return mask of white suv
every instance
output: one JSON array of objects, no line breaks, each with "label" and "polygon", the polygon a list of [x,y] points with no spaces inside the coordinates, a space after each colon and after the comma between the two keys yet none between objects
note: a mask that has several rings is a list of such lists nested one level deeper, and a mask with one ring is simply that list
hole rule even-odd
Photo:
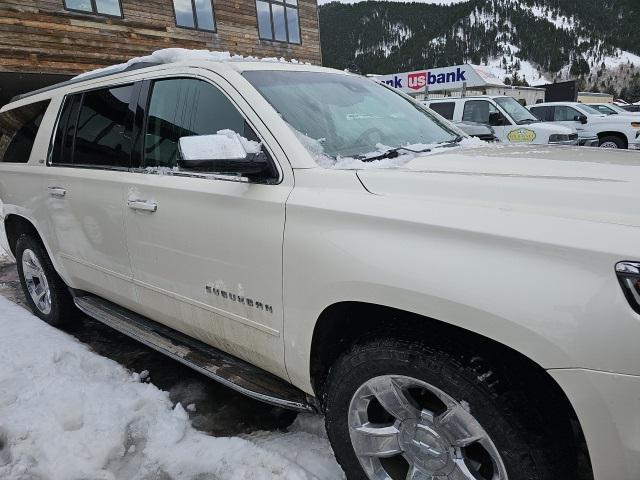
[{"label": "white suv", "polygon": [[588,105],[577,102],[550,102],[533,105],[529,107],[530,111],[543,121],[568,126],[576,129],[580,136],[591,136],[596,135],[599,139],[599,146],[603,148],[624,149],[640,149],[640,120],[626,115],[607,115]]},{"label": "white suv", "polygon": [[201,59],[93,75],[18,99],[0,110],[0,217],[31,308],[41,319],[55,325],[76,321],[75,308],[254,398],[291,409],[323,412],[334,453],[350,479],[414,479],[555,480],[562,479],[633,480],[640,478],[640,214],[640,158],[633,153],[553,147],[494,147],[460,136],[460,132],[403,94],[359,76],[314,66],[258,62],[214,62]]}]

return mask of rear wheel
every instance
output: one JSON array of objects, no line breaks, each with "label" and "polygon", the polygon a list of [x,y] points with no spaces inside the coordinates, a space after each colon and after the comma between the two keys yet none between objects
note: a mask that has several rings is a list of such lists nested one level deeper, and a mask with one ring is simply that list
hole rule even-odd
[{"label": "rear wheel", "polygon": [[575,464],[572,473],[570,443],[565,436],[568,431],[551,426],[553,412],[548,419],[531,407],[527,397],[505,390],[494,370],[474,356],[472,365],[465,365],[448,353],[414,342],[387,339],[358,346],[341,357],[330,371],[326,389],[326,427],[337,458],[350,480],[549,480],[575,478]]},{"label": "rear wheel", "polygon": [[614,136],[607,136],[602,138],[601,138],[599,146],[601,148],[618,149],[626,149],[627,147],[625,143],[621,138]]},{"label": "rear wheel", "polygon": [[34,314],[51,325],[58,326],[70,323],[74,319],[77,312],[71,296],[66,286],[55,270],[48,255],[41,242],[31,236],[24,234],[18,238],[15,248],[18,273],[26,299]]}]

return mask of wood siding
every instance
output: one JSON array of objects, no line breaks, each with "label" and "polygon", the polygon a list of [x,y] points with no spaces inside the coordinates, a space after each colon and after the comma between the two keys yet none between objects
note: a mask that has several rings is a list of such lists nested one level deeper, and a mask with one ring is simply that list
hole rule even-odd
[{"label": "wood siding", "polygon": [[64,9],[63,0],[0,0],[0,71],[40,73],[74,74],[124,61],[132,57],[144,55],[161,48],[176,47],[196,49],[227,50],[235,54],[292,58],[317,64],[321,63],[316,0],[299,0],[300,27],[302,43],[297,45],[261,40],[258,35],[255,0],[213,0],[217,33],[192,30],[176,26],[172,0],[122,0],[123,19],[73,12]]}]

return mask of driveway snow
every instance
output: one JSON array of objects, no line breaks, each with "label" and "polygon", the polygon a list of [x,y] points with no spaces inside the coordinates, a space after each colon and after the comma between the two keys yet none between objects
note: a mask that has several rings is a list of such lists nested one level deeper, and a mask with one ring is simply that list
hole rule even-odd
[{"label": "driveway snow", "polygon": [[344,478],[333,456],[319,416],[300,415],[287,432],[259,432],[240,437],[212,437],[196,430],[190,424],[187,413],[179,403],[174,406],[166,393],[109,359],[98,355],[70,336],[47,325],[21,307],[0,296],[0,478],[7,480],[69,480],[90,478],[94,480],[138,480],[311,479],[332,479]]}]

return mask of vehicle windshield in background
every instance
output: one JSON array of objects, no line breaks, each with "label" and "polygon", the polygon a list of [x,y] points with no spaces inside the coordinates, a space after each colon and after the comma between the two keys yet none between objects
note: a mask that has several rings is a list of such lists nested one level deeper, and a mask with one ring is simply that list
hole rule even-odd
[{"label": "vehicle windshield in background", "polygon": [[607,115],[613,115],[618,114],[618,112],[612,108],[606,105],[595,105],[591,108],[594,108],[599,111],[599,113]]},{"label": "vehicle windshield in background", "polygon": [[580,107],[581,108],[588,113],[593,114],[600,115],[604,115],[606,114],[593,107],[585,104],[581,104]]},{"label": "vehicle windshield in background", "polygon": [[499,97],[495,98],[495,102],[512,117],[515,122],[520,125],[532,123],[540,121],[535,116],[512,97]]},{"label": "vehicle windshield in background", "polygon": [[317,72],[267,71],[247,71],[242,74],[275,109],[287,123],[300,133],[315,141],[321,146],[323,154],[334,158],[341,157],[364,158],[379,150],[381,145],[388,149],[411,146],[454,142],[459,139],[459,133],[431,115],[422,107],[387,88],[369,79],[351,75]]}]

